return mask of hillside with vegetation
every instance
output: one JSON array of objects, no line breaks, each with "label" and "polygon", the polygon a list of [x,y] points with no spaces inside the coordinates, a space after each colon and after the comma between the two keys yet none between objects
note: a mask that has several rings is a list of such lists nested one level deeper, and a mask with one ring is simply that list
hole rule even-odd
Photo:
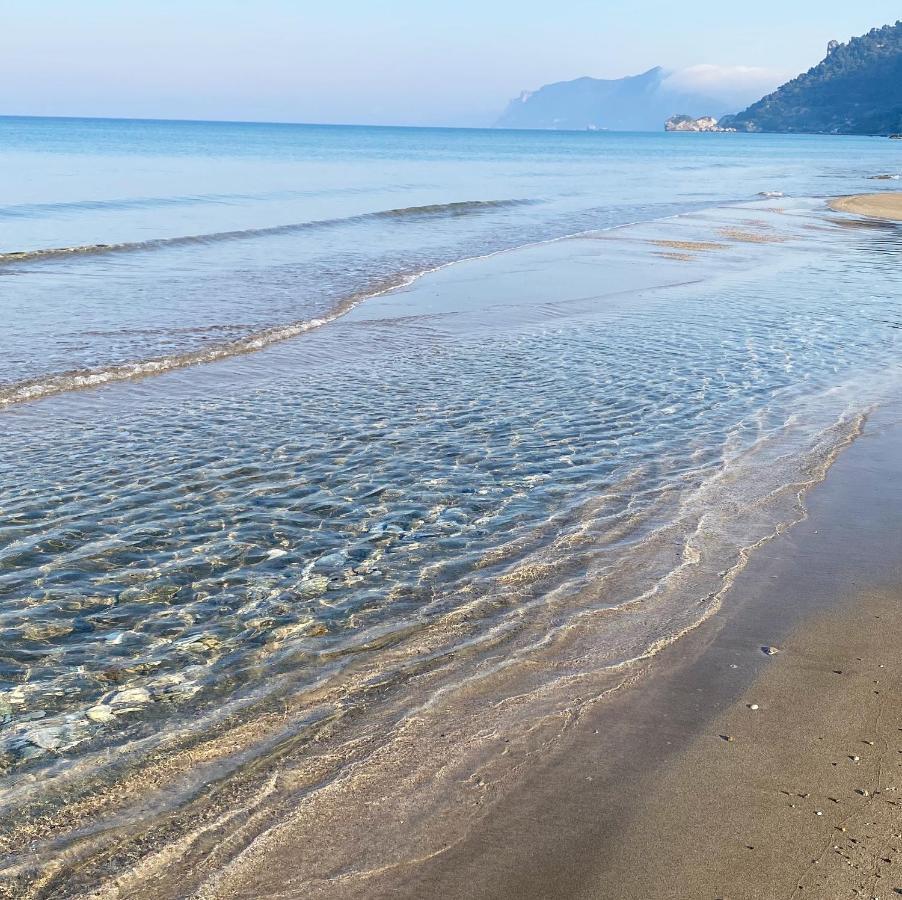
[{"label": "hillside with vegetation", "polygon": [[719,122],[720,126],[748,132],[791,132],[883,135],[902,132],[902,21],[851,39],[846,45],[831,41],[825,59],[812,69],[792,80],[739,114],[726,117]]}]

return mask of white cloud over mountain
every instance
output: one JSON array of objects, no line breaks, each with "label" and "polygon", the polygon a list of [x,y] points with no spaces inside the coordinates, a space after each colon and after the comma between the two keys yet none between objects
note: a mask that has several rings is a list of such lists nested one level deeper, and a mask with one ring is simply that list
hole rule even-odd
[{"label": "white cloud over mountain", "polygon": [[737,65],[729,66],[710,64],[699,64],[668,73],[663,80],[661,89],[669,92],[684,94],[689,93],[706,95],[740,107],[748,105],[774,90],[792,76],[788,73],[770,68]]}]

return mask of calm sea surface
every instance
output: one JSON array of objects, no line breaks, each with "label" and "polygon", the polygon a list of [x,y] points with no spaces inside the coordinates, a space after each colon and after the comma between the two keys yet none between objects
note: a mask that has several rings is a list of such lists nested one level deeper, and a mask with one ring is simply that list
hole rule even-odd
[{"label": "calm sea surface", "polygon": [[[716,610],[751,551],[804,515],[804,493],[859,431],[869,409],[898,390],[902,313],[899,229],[828,212],[823,196],[894,188],[902,166],[901,146],[881,139],[797,136],[558,133],[7,118],[0,120],[0,870],[11,896],[69,896],[65,873],[38,888],[37,874],[66,844],[87,890],[138,857],[108,855],[113,842],[143,835],[142,854],[165,844],[160,815],[213,816],[208,785],[290,764],[313,817],[326,789],[352,761],[358,773],[417,716],[422,724],[479,684],[480,698],[531,697],[544,716],[560,710],[553,687],[619,671]],[[507,706],[460,702],[467,715],[512,716]]]},{"label": "calm sea surface", "polygon": [[91,372],[93,382],[115,377],[116,368],[154,360],[153,370],[235,349],[253,335],[265,341],[291,334],[331,317],[367,295],[454,260],[593,229],[662,217],[705,205],[752,198],[764,190],[814,197],[893,184],[867,181],[867,176],[900,171],[897,148],[883,140],[860,138],[564,133],[0,118],[0,275],[3,279],[0,402],[64,388]]}]

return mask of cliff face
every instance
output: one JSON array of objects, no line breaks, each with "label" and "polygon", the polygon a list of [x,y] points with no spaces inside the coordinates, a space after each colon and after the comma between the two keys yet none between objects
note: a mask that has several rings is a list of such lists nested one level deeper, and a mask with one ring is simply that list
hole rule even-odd
[{"label": "cliff face", "polygon": [[814,68],[792,80],[739,114],[721,120],[720,125],[742,131],[797,132],[849,134],[888,134],[902,131],[902,20],[894,25],[876,29],[845,44],[830,41],[826,58]]},{"label": "cliff face", "polygon": [[669,90],[666,84],[667,73],[659,66],[641,74],[613,80],[584,78],[547,85],[532,93],[526,92],[510,104],[495,126],[505,128],[581,130],[659,131],[666,119],[678,111],[688,113],[692,116],[721,115],[730,110],[722,108],[724,101],[701,95]]}]

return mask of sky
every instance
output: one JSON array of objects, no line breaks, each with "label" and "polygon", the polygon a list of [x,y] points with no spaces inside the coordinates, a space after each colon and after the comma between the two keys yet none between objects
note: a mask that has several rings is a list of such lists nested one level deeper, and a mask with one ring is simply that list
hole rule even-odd
[{"label": "sky", "polygon": [[413,125],[489,125],[520,91],[585,75],[612,79],[660,65],[687,82],[729,80],[763,92],[820,61],[830,39],[844,40],[902,17],[898,0],[757,0],[752,4],[721,0],[407,0],[0,0],[0,115],[65,115]]}]

